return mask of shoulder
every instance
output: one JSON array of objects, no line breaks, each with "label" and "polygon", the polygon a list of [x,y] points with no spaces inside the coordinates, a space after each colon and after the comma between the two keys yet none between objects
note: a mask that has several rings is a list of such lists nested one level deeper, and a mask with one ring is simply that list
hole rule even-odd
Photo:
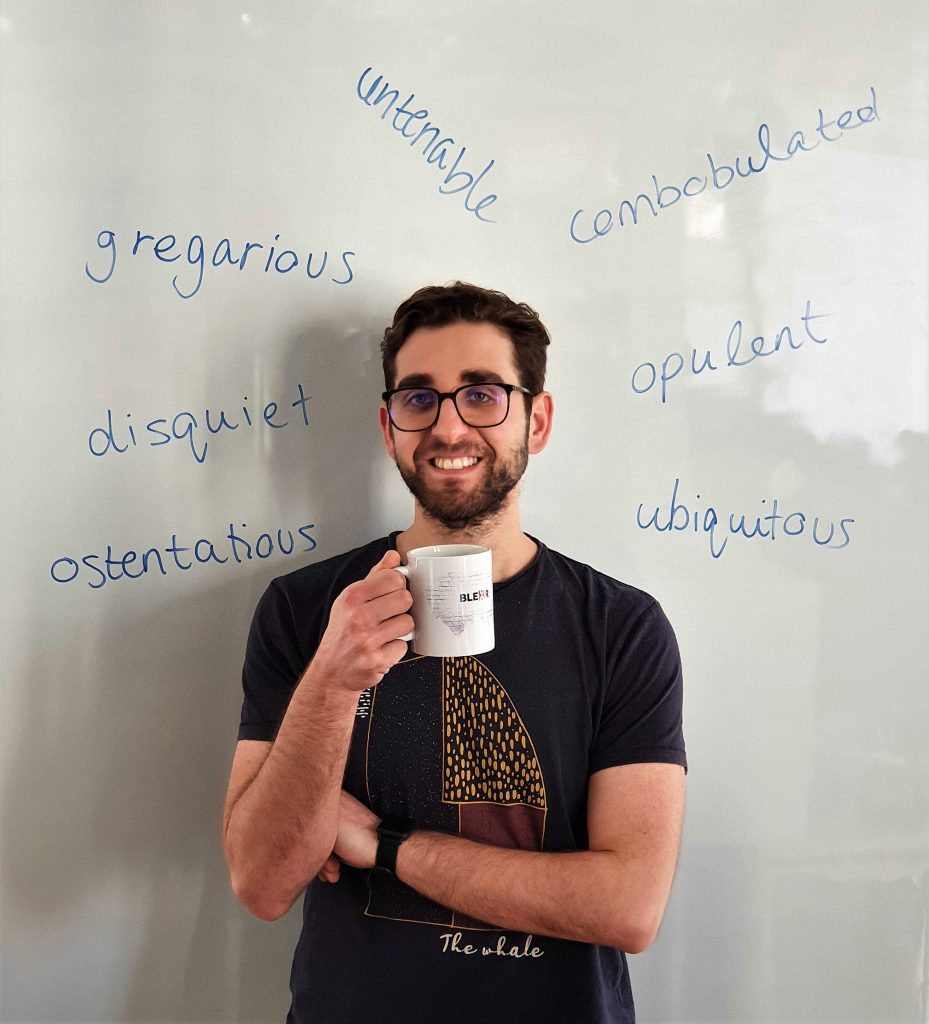
[{"label": "shoulder", "polygon": [[562,588],[570,592],[573,597],[603,607],[604,611],[635,617],[658,605],[656,599],[647,592],[613,577],[586,564],[547,547],[541,546],[540,560],[543,564],[543,571],[552,574]]},{"label": "shoulder", "polygon": [[262,603],[280,611],[287,608],[301,619],[308,608],[328,606],[348,584],[364,578],[376,562],[384,555],[391,543],[390,537],[382,537],[366,544],[336,555],[314,562],[273,579],[266,590]]},{"label": "shoulder", "polygon": [[677,642],[673,628],[658,600],[650,593],[558,552],[542,547],[540,558],[546,588],[557,594],[556,614],[564,616],[590,638],[590,642],[607,657],[624,655],[643,650],[677,650]]},{"label": "shoulder", "polygon": [[374,564],[384,555],[390,545],[390,537],[381,537],[366,544],[347,551],[307,565],[275,578],[271,584],[283,592],[288,593],[328,585],[329,581],[352,577],[363,578]]}]

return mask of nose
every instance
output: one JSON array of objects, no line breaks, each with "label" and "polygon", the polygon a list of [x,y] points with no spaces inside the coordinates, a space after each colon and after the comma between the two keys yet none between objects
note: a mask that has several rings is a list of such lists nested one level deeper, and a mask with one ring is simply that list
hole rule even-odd
[{"label": "nose", "polygon": [[433,436],[449,443],[459,440],[466,436],[471,429],[461,418],[454,402],[449,396],[440,400],[440,405],[438,418],[431,431]]}]

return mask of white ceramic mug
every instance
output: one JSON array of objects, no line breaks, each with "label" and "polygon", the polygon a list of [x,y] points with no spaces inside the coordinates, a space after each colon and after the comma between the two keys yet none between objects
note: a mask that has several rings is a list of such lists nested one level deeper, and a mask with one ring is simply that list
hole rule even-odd
[{"label": "white ceramic mug", "polygon": [[414,632],[402,639],[412,640],[413,651],[420,654],[441,657],[459,657],[487,652],[494,647],[492,556],[490,549],[475,545],[451,544],[429,546],[413,549],[407,554],[407,564],[397,568],[406,578],[414,600],[410,612],[414,621]]}]

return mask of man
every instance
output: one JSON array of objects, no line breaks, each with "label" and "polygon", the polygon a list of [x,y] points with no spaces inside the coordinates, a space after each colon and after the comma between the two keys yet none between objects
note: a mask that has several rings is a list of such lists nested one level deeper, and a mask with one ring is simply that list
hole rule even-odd
[{"label": "man", "polygon": [[[543,389],[548,334],[533,310],[495,292],[461,284],[420,289],[399,307],[382,345],[387,392],[379,414],[385,445],[416,500],[409,529],[274,580],[259,604],[250,634],[243,676],[245,699],[225,811],[224,844],[235,895],[258,918],[277,919],[306,889],[303,929],[293,963],[291,1022],[450,1024],[628,1022],[635,1020],[625,954],[642,951],[654,940],[669,893],[680,839],[686,765],[681,727],[681,673],[675,638],[658,604],[647,595],[552,551],[520,530],[518,485],[529,457],[545,448],[552,427],[553,399]],[[411,599],[397,567],[413,547],[450,542],[480,543],[493,551],[496,648],[477,658],[418,657],[401,638],[412,631]],[[496,414],[473,411],[495,402]]]}]

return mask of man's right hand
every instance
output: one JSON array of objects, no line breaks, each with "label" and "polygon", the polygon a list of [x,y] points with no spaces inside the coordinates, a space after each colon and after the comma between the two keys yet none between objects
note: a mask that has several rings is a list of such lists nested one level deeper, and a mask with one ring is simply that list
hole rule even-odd
[{"label": "man's right hand", "polygon": [[399,639],[413,631],[413,618],[407,613],[413,601],[403,576],[394,570],[402,563],[399,553],[390,549],[363,579],[346,587],[333,604],[327,627],[310,667],[311,675],[348,690],[360,691],[376,685],[407,651],[407,642]]}]

